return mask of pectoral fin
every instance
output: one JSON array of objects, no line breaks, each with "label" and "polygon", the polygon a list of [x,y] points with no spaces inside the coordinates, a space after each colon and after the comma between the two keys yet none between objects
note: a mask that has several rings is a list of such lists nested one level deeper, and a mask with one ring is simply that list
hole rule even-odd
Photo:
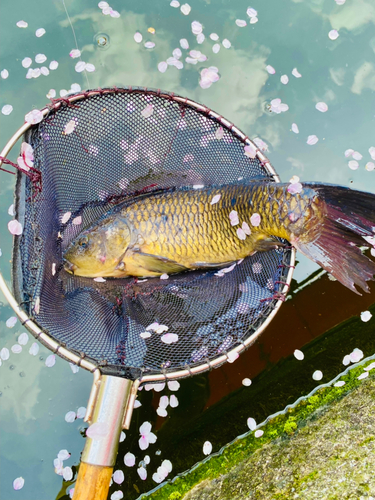
[{"label": "pectoral fin", "polygon": [[186,267],[170,259],[136,251],[126,252],[123,261],[127,274],[135,276],[157,276],[165,273],[168,274],[172,274],[182,272],[188,270]]},{"label": "pectoral fin", "polygon": [[280,247],[284,247],[286,245],[285,244],[272,237],[264,236],[266,237],[259,237],[254,243],[254,252],[259,251],[268,251],[276,249]]}]

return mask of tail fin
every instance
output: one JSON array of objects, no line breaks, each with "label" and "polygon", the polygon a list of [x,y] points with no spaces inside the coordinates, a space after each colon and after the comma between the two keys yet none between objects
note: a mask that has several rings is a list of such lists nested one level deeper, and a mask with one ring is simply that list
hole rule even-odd
[{"label": "tail fin", "polygon": [[370,291],[366,281],[373,280],[375,272],[375,263],[363,254],[357,246],[375,246],[375,195],[332,185],[314,184],[308,184],[305,186],[315,190],[321,199],[325,201],[326,207],[325,220],[318,237],[311,243],[296,241],[295,247],[326,270],[344,285],[356,293],[360,294],[355,287],[356,284],[366,292]]}]

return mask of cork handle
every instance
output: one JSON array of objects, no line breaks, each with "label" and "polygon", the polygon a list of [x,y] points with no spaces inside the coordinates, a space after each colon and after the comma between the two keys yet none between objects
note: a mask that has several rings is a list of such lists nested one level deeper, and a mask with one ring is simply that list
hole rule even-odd
[{"label": "cork handle", "polygon": [[109,487],[113,469],[113,467],[106,466],[92,465],[84,462],[80,462],[78,477],[77,479],[74,490],[73,500],[106,500],[108,496]]}]

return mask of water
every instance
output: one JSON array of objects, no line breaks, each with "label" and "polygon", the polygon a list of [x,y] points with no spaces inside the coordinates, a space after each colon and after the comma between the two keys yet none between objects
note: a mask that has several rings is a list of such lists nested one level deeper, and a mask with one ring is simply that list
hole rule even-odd
[{"label": "water", "polygon": [[[370,191],[375,189],[374,173],[364,168],[371,159],[367,149],[374,145],[375,38],[373,33],[374,13],[371,0],[349,0],[341,7],[333,1],[255,1],[250,5],[257,10],[259,21],[249,26],[248,3],[243,1],[191,2],[191,12],[186,16],[166,1],[111,2],[112,8],[120,12],[120,18],[105,17],[94,2],[85,0],[65,2],[76,35],[72,31],[63,3],[40,0],[36,6],[25,0],[16,3],[4,0],[1,5],[1,28],[2,36],[0,68],[9,70],[9,77],[1,80],[0,108],[10,103],[14,110],[7,116],[0,114],[0,143],[4,145],[32,108],[43,108],[49,89],[68,89],[76,82],[82,89],[118,85],[137,85],[167,89],[201,102],[230,120],[251,137],[261,137],[269,146],[269,157],[284,182],[297,174],[301,179],[335,183]],[[224,415],[229,395],[243,391],[241,381],[245,377],[260,381],[268,377],[272,367],[296,348],[300,349],[333,326],[367,309],[373,301],[373,296],[359,297],[323,277],[300,292],[283,306],[279,314],[257,343],[234,363],[205,375],[183,381],[177,395],[180,405],[168,411],[172,418],[157,417],[156,412],[160,395],[142,391],[139,398],[143,406],[135,411],[131,429],[121,447],[116,468],[124,468],[126,481],[122,486],[126,497],[130,499],[157,484],[150,478],[163,459],[170,459],[174,466],[171,476],[193,465],[207,435],[205,429]],[[13,354],[1,365],[1,469],[0,496],[9,499],[17,498],[23,500],[63,498],[68,486],[53,470],[53,461],[62,448],[73,454],[63,465],[77,465],[84,441],[80,434],[82,419],[69,424],[63,419],[66,413],[86,405],[92,379],[83,369],[74,375],[68,363],[58,358],[54,367],[47,368],[44,363],[50,353],[42,346],[36,357],[27,353],[33,342],[31,338],[20,354]],[[231,415],[232,429],[220,427],[211,439],[215,451],[233,435],[246,431],[246,417],[256,416],[258,420],[279,409],[316,383],[304,374],[304,385],[284,383],[276,395],[257,400],[255,396],[256,383],[247,389],[248,398],[259,402],[255,416],[237,408]],[[0,221],[1,271],[10,280],[11,239],[6,226],[11,217],[6,213],[12,201],[13,177],[1,172]],[[372,347],[359,335],[334,349],[323,343],[322,354],[313,369],[321,369],[325,375],[340,372],[342,355],[359,346],[370,356]],[[208,55],[208,61],[194,65],[184,64],[182,71],[170,66],[164,74],[157,70],[158,63],[166,60],[179,45],[180,38],[187,38],[191,48]],[[0,296],[0,348],[11,348],[24,330],[18,322],[11,330],[4,325],[13,312]],[[42,64],[32,63],[32,69],[56,60],[60,65],[47,76],[25,80],[26,70],[20,63],[26,57],[34,58],[38,54],[45,54],[48,60]],[[151,458],[146,484],[140,480],[134,470],[122,465],[126,452],[135,453],[137,466],[148,451]],[[142,454],[138,446],[138,428],[146,419],[157,429],[158,441]],[[218,66],[220,79],[207,89],[199,87],[200,70],[211,65]],[[69,52],[76,47],[75,36],[84,61],[95,65],[95,72],[77,73],[74,68],[79,59],[69,58]],[[299,255],[295,279],[302,281],[318,268]],[[349,169],[344,153],[349,147],[364,155],[357,170]],[[233,45],[213,55],[209,34],[214,32]],[[206,40],[198,46],[190,26],[195,19],[203,24]],[[268,112],[267,105],[276,98],[289,105],[289,110],[279,114]],[[21,491],[13,491],[12,481],[21,475],[26,481]],[[314,108],[317,102],[326,102],[329,111],[322,113]],[[309,135],[316,135],[320,140],[313,147],[305,144]],[[143,43],[137,44],[133,37],[137,31],[143,34]],[[341,35],[334,41],[327,36],[333,28]],[[16,23],[22,19],[28,22],[28,29],[17,28]],[[148,40],[156,43],[155,49],[146,49],[142,44]],[[247,27],[236,26],[235,19],[246,19]],[[277,74],[269,75],[265,69],[267,65],[273,66]],[[34,33],[43,27],[47,32],[39,39]],[[109,41],[102,47],[96,41],[104,36]],[[298,124],[299,134],[291,132],[292,123]],[[279,80],[285,73],[290,81],[285,85]],[[15,148],[8,159],[15,161],[17,154]],[[296,67],[302,78],[291,75]],[[303,360],[294,370],[304,370]],[[149,27],[155,28],[155,35],[147,32]]]}]

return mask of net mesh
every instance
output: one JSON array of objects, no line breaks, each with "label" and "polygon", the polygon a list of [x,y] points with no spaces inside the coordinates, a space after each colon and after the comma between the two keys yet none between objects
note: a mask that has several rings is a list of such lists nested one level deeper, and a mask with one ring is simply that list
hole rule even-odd
[{"label": "net mesh", "polygon": [[[244,341],[258,329],[273,309],[290,260],[290,250],[285,248],[248,257],[231,271],[220,277],[215,270],[193,271],[172,276],[167,280],[154,278],[143,281],[132,278],[108,279],[102,283],[68,274],[62,267],[62,255],[71,240],[121,200],[132,200],[136,196],[147,196],[154,191],[176,186],[219,185],[257,177],[273,180],[260,161],[244,156],[244,140],[209,114],[209,110],[198,111],[194,106],[176,101],[173,96],[139,89],[117,89],[86,96],[74,102],[60,101],[60,109],[52,109],[43,121],[32,128],[27,138],[34,150],[34,165],[42,174],[42,191],[36,194],[31,181],[20,174],[17,186],[17,215],[25,226],[14,257],[19,264],[14,277],[16,292],[24,309],[50,336],[73,352],[93,360],[104,373],[132,378],[193,367],[216,358]],[[139,335],[153,322],[168,326],[168,333],[178,334],[178,341],[172,344],[162,343],[160,333],[143,340]],[[72,121],[76,124],[73,133],[64,134],[65,126]],[[66,211],[72,214],[67,224],[61,222]]]}]

